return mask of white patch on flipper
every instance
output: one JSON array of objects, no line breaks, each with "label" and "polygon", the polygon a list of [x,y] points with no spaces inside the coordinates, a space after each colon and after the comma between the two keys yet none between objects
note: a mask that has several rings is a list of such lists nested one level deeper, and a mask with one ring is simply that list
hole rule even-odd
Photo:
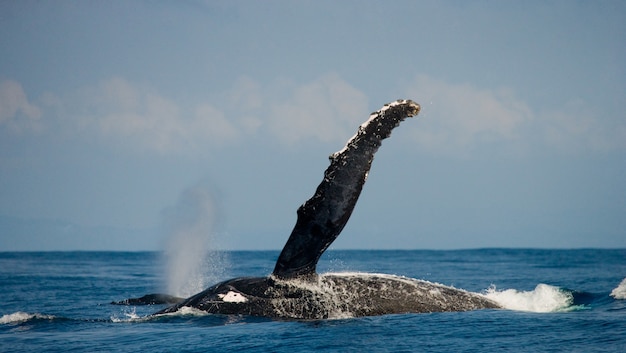
[{"label": "white patch on flipper", "polygon": [[232,291],[230,291],[225,294],[218,294],[218,297],[224,301],[224,302],[239,303],[247,302],[249,300],[246,298],[240,293]]},{"label": "white patch on flipper", "polygon": [[[362,131],[366,129],[369,124],[390,108],[401,104],[405,104],[409,102],[409,100],[396,100],[396,101],[386,104],[379,110],[375,112],[371,113],[368,120],[361,124],[356,134],[348,140],[345,146],[341,150],[334,153],[330,155],[330,159],[335,159],[346,151],[351,143],[355,140]],[[414,105],[417,106],[417,112],[419,112],[420,108],[419,104],[413,102]],[[409,117],[416,115],[417,113],[409,115]]]}]

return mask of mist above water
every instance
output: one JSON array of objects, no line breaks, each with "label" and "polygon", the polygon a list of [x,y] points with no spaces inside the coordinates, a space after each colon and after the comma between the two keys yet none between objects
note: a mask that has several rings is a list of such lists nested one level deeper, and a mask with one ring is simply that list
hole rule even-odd
[{"label": "mist above water", "polygon": [[218,251],[215,229],[217,218],[217,211],[215,199],[209,190],[202,185],[196,185],[187,189],[182,192],[176,205],[166,209],[163,213],[163,229],[166,234],[166,240],[164,252],[166,265],[166,289],[168,294],[184,297],[190,296],[203,290],[223,278],[226,260],[224,253]]}]

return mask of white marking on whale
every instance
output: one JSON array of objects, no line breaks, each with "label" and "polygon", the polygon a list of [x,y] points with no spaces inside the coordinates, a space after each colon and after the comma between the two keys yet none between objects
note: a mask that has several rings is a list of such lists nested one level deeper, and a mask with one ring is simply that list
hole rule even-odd
[{"label": "white marking on whale", "polygon": [[230,292],[223,294],[222,293],[218,294],[218,297],[223,300],[222,301],[226,302],[235,303],[244,303],[248,301],[248,299],[246,298],[240,293],[232,291],[228,291]]}]

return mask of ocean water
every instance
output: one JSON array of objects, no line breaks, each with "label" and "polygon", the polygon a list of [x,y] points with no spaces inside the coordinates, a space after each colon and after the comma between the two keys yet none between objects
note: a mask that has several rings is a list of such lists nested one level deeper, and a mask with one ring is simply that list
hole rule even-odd
[{"label": "ocean water", "polygon": [[[386,273],[422,279],[485,294],[507,308],[466,312],[406,314],[310,321],[273,320],[253,317],[211,315],[189,310],[166,316],[147,318],[149,314],[162,309],[164,305],[142,306],[117,306],[109,302],[164,291],[167,267],[160,253],[87,252],[0,253],[0,352],[97,352],[230,352],[237,351],[280,352],[503,352],[626,352],[626,250],[570,250],[483,249],[452,251],[329,251],[321,258],[319,272],[353,272]],[[206,278],[212,281],[240,276],[265,276],[272,271],[278,251],[214,253],[203,269]]]}]

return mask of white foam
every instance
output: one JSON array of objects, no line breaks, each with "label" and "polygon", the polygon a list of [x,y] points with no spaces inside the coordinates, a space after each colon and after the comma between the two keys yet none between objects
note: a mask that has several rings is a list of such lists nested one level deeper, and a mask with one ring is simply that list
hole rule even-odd
[{"label": "white foam", "polygon": [[146,317],[140,317],[136,312],[136,308],[134,307],[129,311],[123,312],[124,318],[121,318],[113,316],[110,317],[111,321],[115,323],[126,322],[134,322],[147,321]]},{"label": "white foam", "polygon": [[521,311],[536,312],[541,313],[550,312],[565,311],[572,308],[573,301],[573,297],[571,293],[564,291],[557,287],[545,284],[538,284],[534,290],[528,291],[519,291],[514,289],[510,289],[499,291],[493,286],[486,291],[485,296],[490,299],[496,302],[507,309]]},{"label": "white foam", "polygon": [[622,300],[626,299],[626,278],[624,278],[618,286],[619,287],[614,288],[610,294],[613,298]]},{"label": "white foam", "polygon": [[34,314],[22,312],[15,312],[15,313],[3,315],[0,319],[0,324],[16,324],[28,321],[34,319],[38,319],[51,320],[55,318],[54,316],[50,315],[45,315],[36,313]]}]

